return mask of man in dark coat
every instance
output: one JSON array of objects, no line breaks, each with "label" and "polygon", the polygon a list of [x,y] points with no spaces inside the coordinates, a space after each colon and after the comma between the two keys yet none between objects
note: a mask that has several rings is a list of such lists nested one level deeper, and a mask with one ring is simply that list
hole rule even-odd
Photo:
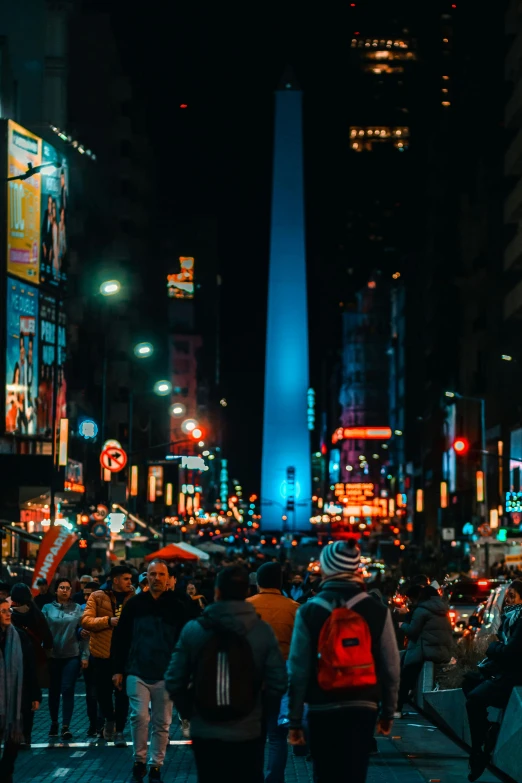
[{"label": "man in dark coat", "polygon": [[42,699],[42,694],[36,677],[36,662],[31,642],[25,631],[14,628],[11,622],[11,610],[8,600],[3,600],[0,604],[0,734],[3,744],[3,753],[0,763],[0,780],[4,783],[13,783],[13,772],[20,745],[23,739],[23,712],[28,709],[38,710]]}]

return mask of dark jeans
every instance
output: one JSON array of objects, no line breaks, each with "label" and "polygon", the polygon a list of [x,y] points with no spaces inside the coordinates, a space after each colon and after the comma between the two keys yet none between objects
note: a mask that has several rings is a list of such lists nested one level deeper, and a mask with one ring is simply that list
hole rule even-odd
[{"label": "dark jeans", "polygon": [[514,685],[511,680],[501,679],[497,680],[487,680],[483,682],[468,693],[466,706],[472,742],[472,751],[477,752],[482,750],[490,724],[488,720],[488,707],[505,708],[510,698]]},{"label": "dark jeans", "polygon": [[263,779],[264,736],[253,740],[232,742],[210,739],[193,738],[192,745],[194,753],[198,777],[198,783],[214,783],[221,772],[225,776],[227,783],[243,783],[247,780],[251,783],[260,783]]},{"label": "dark jeans", "polygon": [[344,783],[348,780],[352,783],[365,783],[377,715],[373,709],[355,708],[316,711],[310,710],[308,715],[310,738],[310,749],[314,766],[314,772],[317,783]]},{"label": "dark jeans", "polygon": [[423,667],[423,661],[418,662],[401,666],[400,685],[398,699],[398,711],[402,711],[404,704],[408,699],[410,691],[414,688]]},{"label": "dark jeans", "polygon": [[76,681],[78,677],[80,668],[80,660],[77,656],[68,658],[54,658],[50,659],[49,709],[52,722],[58,722],[60,702],[60,697],[62,697],[62,724],[69,726],[71,721],[74,707],[74,694]]},{"label": "dark jeans", "polygon": [[9,779],[9,777],[13,775],[14,771],[15,762],[18,755],[19,748],[19,744],[12,742],[12,740],[7,740],[4,744],[2,757],[0,761],[0,780],[3,783]]},{"label": "dark jeans", "polygon": [[83,669],[83,674],[86,692],[86,704],[87,714],[90,726],[94,726],[99,729],[103,726],[103,716],[97,700],[95,674],[93,664],[93,657],[89,656],[89,665],[87,669]]},{"label": "dark jeans", "polygon": [[91,656],[89,667],[92,661],[93,676],[96,684],[96,695],[103,716],[106,721],[115,722],[116,732],[123,732],[124,730],[129,708],[129,702],[126,690],[125,681],[121,691],[115,688],[112,681],[112,668],[110,659],[95,658]]},{"label": "dark jeans", "polygon": [[26,707],[22,706],[22,710],[23,732],[25,741],[27,744],[31,744],[31,739],[34,720],[34,712],[30,707]]},{"label": "dark jeans", "polygon": [[268,753],[267,768],[265,776],[265,783],[284,783],[285,779],[285,771],[288,754],[288,726],[278,726],[279,711],[279,707],[276,711],[272,711],[266,715],[266,732],[268,743]]}]

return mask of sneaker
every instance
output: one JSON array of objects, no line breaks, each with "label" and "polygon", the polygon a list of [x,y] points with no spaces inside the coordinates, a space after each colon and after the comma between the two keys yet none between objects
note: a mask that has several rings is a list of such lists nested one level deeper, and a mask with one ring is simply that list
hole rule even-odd
[{"label": "sneaker", "polygon": [[146,764],[142,762],[135,762],[133,766],[132,775],[132,780],[136,782],[141,782],[145,778],[147,771]]},{"label": "sneaker", "polygon": [[481,751],[473,752],[472,753],[469,760],[469,769],[468,780],[472,783],[480,778],[487,766],[489,758],[487,754]]},{"label": "sneaker", "polygon": [[65,741],[72,740],[73,736],[67,725],[63,725],[62,728],[61,735],[61,739]]},{"label": "sneaker", "polygon": [[123,732],[116,732],[114,735],[114,743],[115,747],[127,747],[127,743],[124,737]]},{"label": "sneaker", "polygon": [[59,735],[59,726],[57,722],[52,722],[51,725],[49,732],[49,737],[58,737]]},{"label": "sneaker", "polygon": [[97,725],[90,724],[87,733],[87,737],[94,738],[98,737],[98,730],[96,726]]},{"label": "sneaker", "polygon": [[190,721],[186,719],[183,719],[181,723],[182,736],[186,739],[190,739]]},{"label": "sneaker", "polygon": [[113,741],[115,733],[115,721],[106,721],[103,734],[105,741]]},{"label": "sneaker", "polygon": [[394,719],[402,719],[403,717],[403,713],[401,709],[400,711],[396,711],[394,714]]},{"label": "sneaker", "polygon": [[151,766],[149,769],[149,776],[148,774],[149,783],[161,783],[161,766]]}]

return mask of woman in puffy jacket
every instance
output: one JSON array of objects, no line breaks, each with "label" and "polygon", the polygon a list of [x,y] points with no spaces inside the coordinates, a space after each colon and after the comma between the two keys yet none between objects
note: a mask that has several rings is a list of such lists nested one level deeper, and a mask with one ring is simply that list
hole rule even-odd
[{"label": "woman in puffy jacket", "polygon": [[413,605],[413,610],[410,622],[398,624],[408,639],[407,648],[403,657],[401,668],[401,680],[398,701],[398,711],[402,713],[402,708],[420,673],[424,662],[429,661],[439,664],[448,663],[452,657],[453,643],[453,635],[446,602],[441,597],[436,589],[430,586],[415,585],[406,593]]}]

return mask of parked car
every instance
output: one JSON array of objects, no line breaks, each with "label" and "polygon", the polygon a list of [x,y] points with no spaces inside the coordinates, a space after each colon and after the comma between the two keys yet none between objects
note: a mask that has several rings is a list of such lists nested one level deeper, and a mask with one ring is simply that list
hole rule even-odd
[{"label": "parked car", "polygon": [[501,622],[501,617],[507,592],[509,588],[509,582],[499,586],[494,589],[486,602],[482,616],[479,620],[479,626],[475,634],[475,641],[484,640],[498,632]]},{"label": "parked car", "polygon": [[446,590],[449,607],[449,616],[456,636],[461,636],[470,624],[470,618],[474,615],[481,604],[487,602],[493,589],[499,586],[499,580],[485,579],[471,579],[466,581],[461,580],[448,584]]}]

